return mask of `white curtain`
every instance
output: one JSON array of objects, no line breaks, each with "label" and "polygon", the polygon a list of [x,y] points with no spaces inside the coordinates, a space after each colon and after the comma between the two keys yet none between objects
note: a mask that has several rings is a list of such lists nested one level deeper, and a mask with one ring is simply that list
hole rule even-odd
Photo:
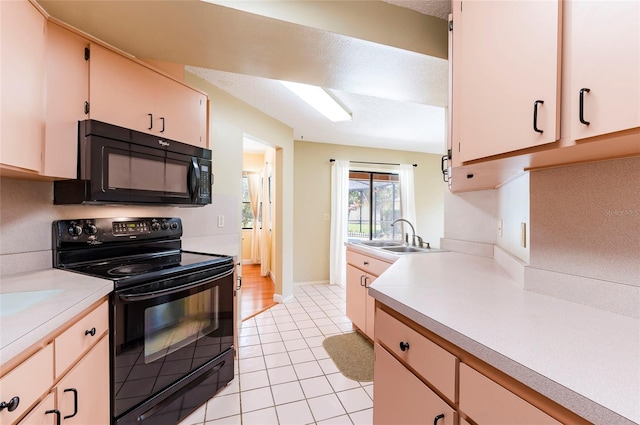
[{"label": "white curtain", "polygon": [[[415,228],[417,226],[416,221],[415,195],[414,182],[414,167],[410,164],[401,164],[399,170],[401,202],[401,211],[402,217],[412,223]],[[405,229],[403,226],[404,232],[409,232],[410,230],[407,225]]]},{"label": "white curtain", "polygon": [[259,204],[260,182],[260,177],[259,173],[250,173],[247,175],[249,195],[254,221],[252,232],[251,249],[251,263],[257,263],[260,261],[259,234],[259,225],[258,221],[259,211],[258,212]]},{"label": "white curtain", "polygon": [[[271,216],[270,193],[270,180],[273,161],[275,157],[275,150],[268,147],[265,152],[265,160],[262,177],[262,224],[260,234],[260,252],[261,276],[267,276],[270,274],[271,254]],[[273,180],[271,183],[273,189]]]},{"label": "white curtain", "polygon": [[337,160],[332,163],[331,194],[331,224],[330,247],[330,284],[339,284],[343,286],[346,284],[346,252],[345,243],[347,238],[348,220],[348,203],[349,181],[349,161]]}]

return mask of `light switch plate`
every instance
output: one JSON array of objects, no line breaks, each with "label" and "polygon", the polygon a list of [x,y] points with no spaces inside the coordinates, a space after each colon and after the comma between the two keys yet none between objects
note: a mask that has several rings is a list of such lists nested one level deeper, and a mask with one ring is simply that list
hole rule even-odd
[{"label": "light switch plate", "polygon": [[220,228],[224,227],[225,222],[224,221],[224,215],[218,215],[217,218],[217,226]]}]

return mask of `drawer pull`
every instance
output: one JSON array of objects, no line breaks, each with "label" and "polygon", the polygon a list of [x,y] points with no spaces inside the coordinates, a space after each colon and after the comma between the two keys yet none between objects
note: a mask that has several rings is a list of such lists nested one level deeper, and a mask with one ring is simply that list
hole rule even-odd
[{"label": "drawer pull", "polygon": [[94,327],[89,330],[86,330],[85,332],[85,336],[88,335],[95,336],[96,332],[96,328]]},{"label": "drawer pull", "polygon": [[444,414],[440,414],[440,415],[435,416],[434,421],[434,425],[437,425],[437,423],[440,419],[444,419],[445,415]]},{"label": "drawer pull", "polygon": [[589,88],[582,88],[579,93],[579,120],[582,124],[586,125],[590,125],[590,122],[585,120],[584,117],[584,96],[585,92],[587,93],[591,92]]},{"label": "drawer pull", "polygon": [[364,263],[365,266],[370,264],[369,263],[368,261],[364,261]]},{"label": "drawer pull", "polygon": [[70,415],[64,416],[64,419],[68,419],[73,417],[77,415],[78,411],[78,393],[76,389],[74,388],[68,388],[70,389],[66,389],[62,392],[73,392],[74,400],[74,412]]},{"label": "drawer pull", "polygon": [[401,350],[403,352],[409,349],[410,347],[409,343],[407,342],[403,342],[401,341],[399,345]]},{"label": "drawer pull", "polygon": [[0,411],[6,408],[10,412],[14,411],[18,406],[20,401],[19,397],[15,396],[8,401],[10,402],[6,402],[2,401],[0,404]]},{"label": "drawer pull", "polygon": [[45,414],[50,414],[52,413],[56,415],[56,425],[60,425],[61,423],[61,414],[59,410],[55,409],[51,410],[49,410],[45,411]]}]

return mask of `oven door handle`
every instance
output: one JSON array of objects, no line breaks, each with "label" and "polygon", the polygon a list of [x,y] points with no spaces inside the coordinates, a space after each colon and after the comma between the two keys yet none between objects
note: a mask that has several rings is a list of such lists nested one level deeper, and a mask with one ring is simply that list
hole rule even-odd
[{"label": "oven door handle", "polygon": [[176,293],[206,285],[212,281],[221,279],[231,275],[235,272],[233,268],[223,273],[187,284],[161,290],[157,290],[148,292],[131,294],[121,293],[117,293],[117,295],[121,300],[129,302],[147,300]]}]

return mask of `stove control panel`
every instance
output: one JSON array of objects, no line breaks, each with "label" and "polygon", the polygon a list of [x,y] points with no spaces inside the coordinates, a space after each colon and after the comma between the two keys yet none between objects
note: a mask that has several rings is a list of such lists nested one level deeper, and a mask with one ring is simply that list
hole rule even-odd
[{"label": "stove control panel", "polygon": [[135,239],[179,239],[182,234],[182,224],[180,218],[172,217],[166,218],[108,218],[61,220],[53,222],[53,241],[58,248],[62,244],[89,244],[93,245]]}]

